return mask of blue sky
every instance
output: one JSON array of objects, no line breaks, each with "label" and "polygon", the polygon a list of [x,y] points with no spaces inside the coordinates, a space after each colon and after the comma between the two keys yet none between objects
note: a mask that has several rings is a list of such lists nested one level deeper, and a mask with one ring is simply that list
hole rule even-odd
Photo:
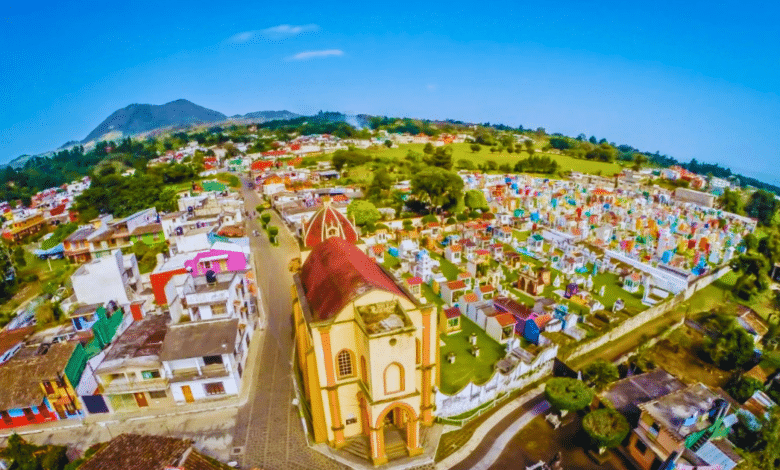
[{"label": "blue sky", "polygon": [[775,19],[780,11],[777,2],[609,2],[452,2],[369,2],[358,7],[334,2],[259,2],[238,6],[230,2],[39,2],[29,6],[17,3],[0,7],[0,162],[22,154],[48,151],[72,139],[81,139],[114,110],[132,103],[161,104],[181,97],[230,115],[254,111],[286,109],[305,114],[323,110],[523,125],[574,136],[583,133],[688,160],[716,162],[773,183],[780,183],[780,174],[774,168],[780,159],[780,28]]}]

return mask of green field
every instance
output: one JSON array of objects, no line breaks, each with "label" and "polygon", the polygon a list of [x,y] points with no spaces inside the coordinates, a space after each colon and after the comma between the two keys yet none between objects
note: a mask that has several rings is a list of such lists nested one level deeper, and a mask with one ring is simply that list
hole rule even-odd
[{"label": "green field", "polygon": [[[528,153],[524,151],[518,154],[498,153],[491,153],[488,147],[483,146],[479,152],[472,152],[468,143],[451,144],[453,151],[453,163],[457,165],[458,160],[464,159],[472,161],[476,166],[491,160],[500,165],[507,163],[513,166],[517,161],[528,157]],[[605,177],[619,173],[623,169],[618,163],[607,163],[573,158],[568,156],[552,154],[537,150],[535,156],[548,156],[558,162],[562,171],[570,170],[585,173],[595,174],[601,172]],[[375,157],[386,157],[398,159],[403,159],[410,149],[422,155],[424,144],[402,144],[389,149],[383,146],[372,147],[369,151]]]}]

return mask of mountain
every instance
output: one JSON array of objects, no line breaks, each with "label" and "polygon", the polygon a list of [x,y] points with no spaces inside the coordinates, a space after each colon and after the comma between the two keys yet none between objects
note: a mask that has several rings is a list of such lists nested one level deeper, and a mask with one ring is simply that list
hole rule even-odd
[{"label": "mountain", "polygon": [[238,119],[251,121],[259,123],[276,120],[287,120],[294,119],[301,116],[301,115],[285,110],[280,111],[261,111],[253,112],[242,115],[238,115],[231,117],[234,119]]},{"label": "mountain", "polygon": [[120,133],[124,136],[133,135],[171,126],[182,126],[199,123],[221,122],[227,120],[227,116],[217,111],[202,107],[184,99],[180,99],[161,105],[139,104],[132,104],[113,113],[92,131],[87,136],[82,142],[87,142],[97,140],[109,133]]}]

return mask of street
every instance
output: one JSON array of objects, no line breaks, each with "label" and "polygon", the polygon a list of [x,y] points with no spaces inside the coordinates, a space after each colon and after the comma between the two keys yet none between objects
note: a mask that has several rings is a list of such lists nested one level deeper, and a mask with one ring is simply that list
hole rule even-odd
[{"label": "street", "polygon": [[[344,467],[308,447],[297,408],[292,404],[294,396],[292,369],[293,340],[290,290],[292,285],[292,276],[288,268],[289,261],[301,255],[296,239],[290,234],[277,214],[269,210],[272,217],[270,224],[279,227],[279,246],[272,246],[256,215],[247,224],[247,233],[250,238],[253,257],[265,312],[268,316],[263,350],[252,366],[258,369],[256,382],[252,385],[249,401],[238,411],[232,446],[235,452],[231,459],[238,460],[244,469],[261,468],[266,470],[283,469],[339,469]],[[262,203],[261,198],[242,181],[242,191],[247,212],[254,214],[256,206]],[[258,230],[259,236],[253,236],[253,230]]]}]

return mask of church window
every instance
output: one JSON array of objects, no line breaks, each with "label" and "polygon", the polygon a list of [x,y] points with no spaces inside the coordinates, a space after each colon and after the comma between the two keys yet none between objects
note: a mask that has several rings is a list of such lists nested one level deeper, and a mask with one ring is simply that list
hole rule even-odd
[{"label": "church window", "polygon": [[346,350],[343,350],[338,353],[337,357],[337,361],[338,371],[339,378],[345,378],[350,377],[354,375],[354,369],[352,355],[350,351]]}]

